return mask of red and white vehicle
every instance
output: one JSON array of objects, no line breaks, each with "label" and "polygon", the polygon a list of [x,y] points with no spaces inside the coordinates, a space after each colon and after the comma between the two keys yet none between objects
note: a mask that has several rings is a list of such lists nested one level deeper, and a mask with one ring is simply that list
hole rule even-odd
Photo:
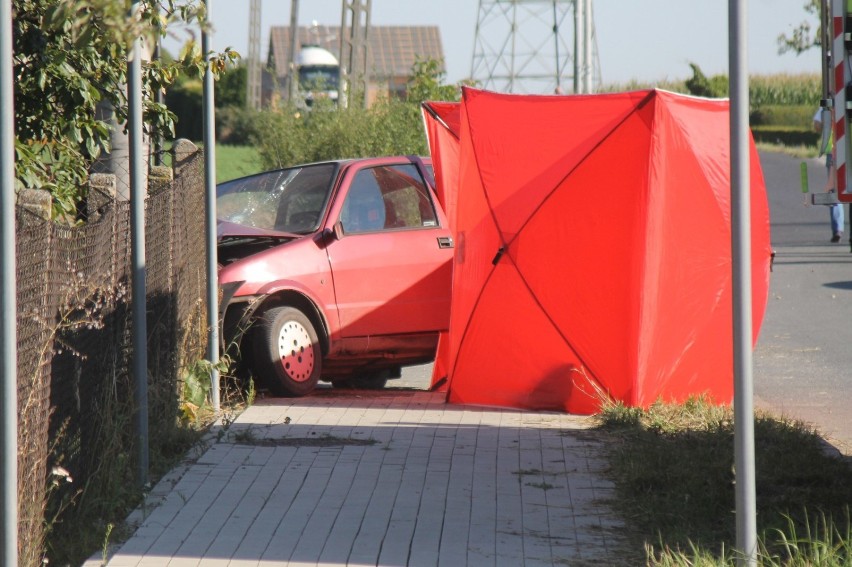
[{"label": "red and white vehicle", "polygon": [[238,342],[242,359],[252,365],[259,378],[277,395],[298,396],[308,394],[322,378],[336,385],[381,388],[389,378],[399,377],[403,366],[433,361],[439,332],[448,329],[453,245],[451,234],[431,186],[430,162],[416,157],[384,157],[322,162],[272,171],[219,184],[217,188],[220,315],[226,347]]}]

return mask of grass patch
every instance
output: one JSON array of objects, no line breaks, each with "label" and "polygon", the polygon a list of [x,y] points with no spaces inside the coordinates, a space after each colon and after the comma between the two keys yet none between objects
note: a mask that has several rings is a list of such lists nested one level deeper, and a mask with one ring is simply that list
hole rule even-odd
[{"label": "grass patch", "polygon": [[[692,399],[682,404],[655,404],[646,411],[613,403],[599,415],[600,428],[611,435],[608,451],[616,493],[615,506],[632,527],[629,533],[638,547],[645,547],[650,565],[728,565],[733,563],[736,539],[733,411],[730,407],[713,405],[702,399]],[[828,452],[825,441],[809,425],[759,412],[755,418],[757,517],[763,565],[852,565],[849,512],[852,501],[852,468],[848,462]],[[830,553],[828,562],[806,562],[815,553]]]},{"label": "grass patch", "polygon": [[261,160],[257,150],[252,146],[239,146],[216,144],[216,177],[217,183],[246,176],[263,171]]}]

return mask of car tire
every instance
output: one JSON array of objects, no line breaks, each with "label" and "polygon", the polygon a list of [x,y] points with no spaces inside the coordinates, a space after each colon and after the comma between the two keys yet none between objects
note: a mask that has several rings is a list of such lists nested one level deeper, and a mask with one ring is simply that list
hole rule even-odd
[{"label": "car tire", "polygon": [[332,386],[336,388],[372,390],[380,390],[384,388],[388,380],[389,372],[385,370],[380,371],[366,372],[346,379],[336,380],[332,381]]},{"label": "car tire", "polygon": [[294,307],[278,307],[267,310],[258,321],[257,332],[254,339],[256,371],[273,393],[278,396],[293,397],[303,396],[311,392],[319,381],[322,363],[322,351],[314,325],[304,313]]}]

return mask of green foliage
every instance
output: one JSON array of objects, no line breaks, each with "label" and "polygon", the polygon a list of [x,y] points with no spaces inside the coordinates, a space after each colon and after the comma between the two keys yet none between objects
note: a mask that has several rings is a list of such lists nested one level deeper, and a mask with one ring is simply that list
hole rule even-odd
[{"label": "green foliage", "polygon": [[648,82],[644,81],[632,80],[626,83],[615,83],[602,86],[598,91],[603,93],[618,92],[627,92],[652,89],[660,89],[683,94],[689,94],[683,80],[667,80],[654,81]]},{"label": "green foliage", "polygon": [[66,138],[55,141],[43,140],[34,140],[27,144],[16,138],[15,145],[16,159],[15,163],[16,173],[16,182],[19,187],[35,187],[49,190],[53,196],[52,213],[55,218],[75,218],[78,199],[85,196],[85,181],[89,174],[76,146],[70,144]]},{"label": "green foliage", "polygon": [[217,110],[226,107],[237,107],[241,108],[246,105],[247,87],[247,69],[245,65],[228,65],[225,70],[219,77],[214,86],[214,99]]},{"label": "green foliage", "polygon": [[368,109],[351,106],[346,109],[339,109],[327,100],[318,100],[309,112],[287,103],[281,107],[261,112],[254,122],[253,137],[264,168],[269,169],[304,163],[334,159],[388,155],[429,154],[423,128],[420,103],[426,100],[459,100],[460,87],[442,84],[443,75],[439,64],[433,60],[419,60],[414,64],[405,100],[386,98],[379,100]]},{"label": "green foliage", "polygon": [[221,374],[226,374],[232,365],[229,357],[225,356],[215,364],[203,359],[197,360],[186,369],[180,378],[183,385],[183,399],[181,403],[181,413],[184,420],[193,422],[197,420],[199,411],[207,402],[212,385],[212,375],[215,370]]},{"label": "green foliage", "polygon": [[175,114],[174,134],[175,138],[185,138],[199,142],[203,137],[203,123],[201,118],[203,114],[202,103],[203,82],[199,79],[184,77],[166,92],[165,98],[166,106]]},{"label": "green foliage", "polygon": [[812,130],[788,126],[755,126],[751,128],[752,134],[756,143],[765,143],[782,145],[786,147],[799,146],[806,146],[815,147],[818,142],[820,135]]},{"label": "green foliage", "polygon": [[790,128],[806,131],[813,131],[813,117],[817,107],[813,105],[764,105],[759,107],[754,106],[749,118],[749,122],[752,128],[760,126],[773,126],[777,127],[786,126]]},{"label": "green foliage", "polygon": [[[792,51],[798,55],[814,47],[821,46],[822,30],[820,23],[820,0],[804,0],[803,10],[812,17],[807,20],[802,22],[794,28],[791,35],[781,34],[777,37],[778,49],[778,53],[781,54]],[[812,33],[812,27],[816,19],[814,31]]]},{"label": "green foliage", "polygon": [[716,75],[709,78],[705,76],[698,65],[694,63],[689,63],[694,75],[685,81],[685,85],[689,93],[695,96],[714,98],[724,98],[728,96],[729,91],[727,75]]},{"label": "green foliage", "polygon": [[407,101],[418,105],[425,101],[459,101],[461,92],[459,85],[450,85],[444,84],[445,75],[441,70],[440,62],[430,58],[423,59],[417,58],[412,67],[411,77],[407,84]]},{"label": "green foliage", "polygon": [[[23,159],[16,170],[16,188],[45,188],[53,194],[57,214],[72,211],[81,197],[88,167],[104,151],[109,151],[110,124],[105,116],[113,113],[119,125],[127,119],[127,54],[137,38],[149,46],[175,22],[203,21],[203,13],[193,0],[142,0],[135,15],[129,13],[129,3],[110,0],[13,0],[13,50],[16,146]],[[147,135],[172,136],[174,115],[164,105],[156,103],[151,93],[171,85],[181,72],[198,78],[208,66],[217,74],[239,55],[229,50],[205,58],[195,44],[189,43],[177,61],[151,61],[143,65],[143,118]],[[58,171],[76,163],[68,172]]]},{"label": "green foliage", "polygon": [[[646,411],[614,404],[604,408],[600,416],[601,428],[613,434],[609,444],[611,472],[616,486],[616,498],[612,501],[631,522],[631,535],[649,549],[649,565],[725,565],[735,544],[734,491],[734,449],[733,412],[729,406],[715,406],[700,397],[678,404],[655,403]],[[810,563],[806,561],[767,563],[774,565],[849,565],[849,528],[833,533],[833,522],[845,518],[848,527],[848,510],[852,497],[852,468],[843,460],[826,453],[823,440],[814,430],[799,422],[758,414],[754,424],[758,530],[763,536],[765,557],[781,557],[791,552],[790,533],[804,552],[806,542],[823,541],[826,534],[844,543],[836,547],[845,562]],[[814,513],[826,519],[821,534],[812,533]],[[805,538],[794,537],[804,532]]]},{"label": "green foliage", "polygon": [[258,111],[241,107],[233,106],[227,106],[216,111],[215,122],[217,142],[224,144],[235,145],[250,145],[253,141],[253,133],[259,116]]}]

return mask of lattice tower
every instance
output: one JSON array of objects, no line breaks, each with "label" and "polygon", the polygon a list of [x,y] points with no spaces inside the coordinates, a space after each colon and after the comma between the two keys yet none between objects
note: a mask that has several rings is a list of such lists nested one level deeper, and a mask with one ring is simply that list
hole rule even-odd
[{"label": "lattice tower", "polygon": [[600,64],[597,51],[591,0],[480,0],[471,69],[471,77],[480,87],[500,92],[538,94],[594,92],[601,83]]},{"label": "lattice tower", "polygon": [[261,63],[260,59],[261,29],[261,0],[250,0],[249,29],[249,38],[247,60],[247,81],[246,104],[249,109],[259,109],[261,105]]}]

